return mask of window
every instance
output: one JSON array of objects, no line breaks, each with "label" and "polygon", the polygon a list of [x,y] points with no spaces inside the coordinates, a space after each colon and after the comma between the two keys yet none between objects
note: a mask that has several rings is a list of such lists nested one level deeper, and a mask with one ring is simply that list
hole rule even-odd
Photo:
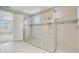
[{"label": "window", "polygon": [[[14,16],[13,15],[4,11],[0,11],[1,12],[0,19],[0,33],[4,33],[2,34],[7,33],[5,34],[9,33],[12,33],[13,22],[12,19],[14,19],[10,16]],[[2,14],[2,18],[1,16]]]},{"label": "window", "polygon": [[40,16],[35,16],[35,24],[40,24]]}]

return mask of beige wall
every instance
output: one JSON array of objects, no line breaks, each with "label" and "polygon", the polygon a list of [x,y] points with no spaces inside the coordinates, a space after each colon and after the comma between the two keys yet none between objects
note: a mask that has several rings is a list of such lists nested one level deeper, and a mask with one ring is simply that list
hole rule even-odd
[{"label": "beige wall", "polygon": [[[77,23],[69,23],[67,24],[58,24],[57,27],[57,48],[64,51],[71,52],[77,52],[78,45],[76,44],[78,44],[77,41],[77,30],[76,26],[77,28]],[[58,11],[61,12],[61,18],[59,19],[56,19],[61,22],[62,21],[75,20],[77,19],[77,8],[75,7],[57,7]]]},{"label": "beige wall", "polygon": [[65,6],[66,7],[56,7],[57,11],[58,12],[59,12],[61,16],[60,15],[60,19],[57,20],[59,21],[63,21],[72,20],[76,20],[77,16],[77,7],[72,7],[74,6],[69,7]]},{"label": "beige wall", "polygon": [[23,40],[23,15],[18,14],[14,14],[13,22],[13,26],[14,32],[13,31],[14,35],[14,40]]},{"label": "beige wall", "polygon": [[[78,53],[79,51],[79,21],[78,22],[78,36],[77,34],[78,38]],[[79,20],[79,7],[77,9],[77,19]]]}]

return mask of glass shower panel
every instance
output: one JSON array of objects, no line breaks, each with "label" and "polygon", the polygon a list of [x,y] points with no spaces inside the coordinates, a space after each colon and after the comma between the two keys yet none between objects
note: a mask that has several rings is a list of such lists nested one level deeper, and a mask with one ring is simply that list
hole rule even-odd
[{"label": "glass shower panel", "polygon": [[30,42],[29,40],[28,42],[38,47],[46,50],[52,52],[54,48],[54,39],[51,39],[55,36],[52,35],[52,30],[53,32],[52,28],[50,29],[49,30],[49,25],[35,25],[37,26],[32,26],[32,34]]},{"label": "glass shower panel", "polygon": [[[53,52],[55,50],[55,38],[56,36],[55,33],[56,33],[56,30],[55,30],[56,27],[55,27],[55,23],[52,22],[53,21],[53,18],[52,17],[54,16],[52,15],[52,11],[49,11],[45,13],[43,13],[39,15],[36,15],[36,16],[30,17],[30,19],[31,21],[30,21],[30,25],[27,24],[27,25],[25,25],[25,40],[27,43],[32,44],[34,46],[38,47],[39,48],[46,50],[46,51]],[[30,31],[27,30],[30,29]],[[27,36],[27,35],[30,35],[30,36]],[[27,39],[27,37],[30,39]],[[29,32],[28,34],[27,32]],[[27,28],[26,27],[27,26]],[[27,36],[27,37],[26,36]]]}]

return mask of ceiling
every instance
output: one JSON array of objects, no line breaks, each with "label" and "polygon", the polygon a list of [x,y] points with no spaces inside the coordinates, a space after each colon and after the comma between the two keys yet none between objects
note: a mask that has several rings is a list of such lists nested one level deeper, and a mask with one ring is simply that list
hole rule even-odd
[{"label": "ceiling", "polygon": [[10,10],[11,9],[24,13],[25,13],[29,15],[33,15],[43,11],[46,10],[50,9],[51,8],[53,7],[51,6],[10,6]]}]

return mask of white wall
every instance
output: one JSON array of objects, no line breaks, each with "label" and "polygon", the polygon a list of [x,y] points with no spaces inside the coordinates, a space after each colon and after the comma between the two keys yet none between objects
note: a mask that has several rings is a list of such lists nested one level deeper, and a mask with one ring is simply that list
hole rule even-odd
[{"label": "white wall", "polygon": [[18,14],[14,14],[13,24],[15,25],[13,25],[14,33],[13,31],[14,35],[14,39],[15,41],[18,40],[23,40],[23,15]]}]

